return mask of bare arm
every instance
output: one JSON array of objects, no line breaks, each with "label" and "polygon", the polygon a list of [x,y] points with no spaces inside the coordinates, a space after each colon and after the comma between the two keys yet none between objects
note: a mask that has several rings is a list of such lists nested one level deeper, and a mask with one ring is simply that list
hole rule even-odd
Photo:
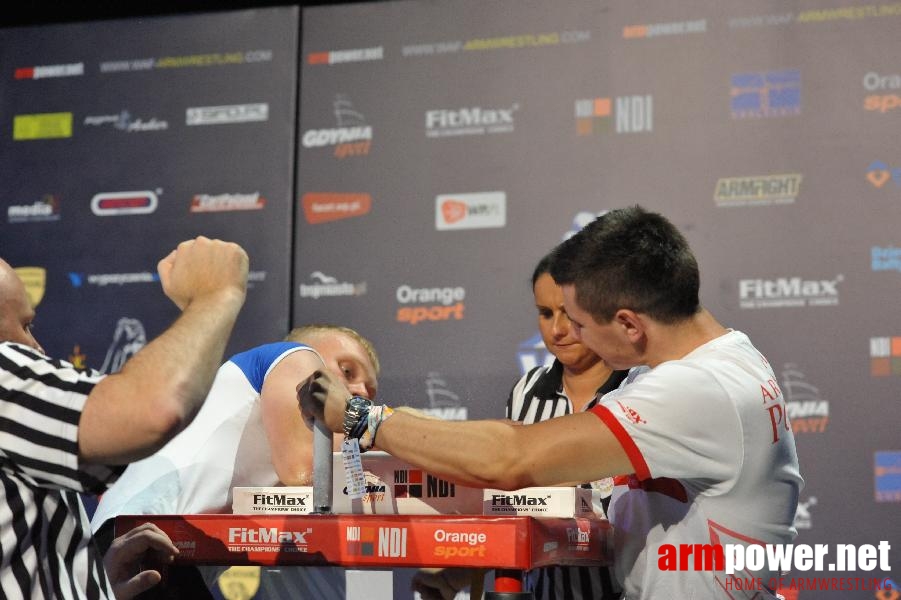
[{"label": "bare arm", "polygon": [[313,432],[311,426],[306,423],[297,409],[296,388],[299,382],[307,378],[316,370],[325,368],[318,355],[309,351],[297,351],[282,359],[270,372],[264,382],[261,395],[261,415],[270,448],[273,465],[281,483],[292,486],[297,485],[301,486],[312,485],[313,461]]},{"label": "bare arm", "polygon": [[179,245],[178,249],[159,262],[158,268],[164,292],[183,312],[173,325],[133,356],[119,373],[106,377],[93,388],[86,401],[79,425],[79,450],[82,461],[109,464],[127,463],[152,454],[188,424],[202,405],[224,353],[225,347],[245,297],[248,259],[244,250],[235,244],[200,237]]},{"label": "bare arm", "polygon": [[[472,421],[446,421],[420,418],[408,413],[396,412],[378,428],[376,443],[379,448],[413,465],[468,486],[513,489],[532,486],[546,486],[575,481],[589,481],[634,471],[625,452],[607,426],[593,413],[578,413],[530,425],[522,425],[500,420]],[[302,409],[311,416],[324,419],[332,431],[341,432],[345,402],[350,395],[341,383],[327,373],[320,372],[298,388]]]}]

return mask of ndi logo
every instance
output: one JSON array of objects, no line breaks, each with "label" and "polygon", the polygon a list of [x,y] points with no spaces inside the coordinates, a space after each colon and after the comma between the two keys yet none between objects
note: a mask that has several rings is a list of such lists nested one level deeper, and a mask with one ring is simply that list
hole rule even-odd
[{"label": "ndi logo", "polygon": [[585,136],[610,131],[612,127],[617,134],[626,133],[644,133],[653,131],[653,95],[648,94],[614,97],[601,97],[575,100],[575,107],[576,133],[580,136]]}]

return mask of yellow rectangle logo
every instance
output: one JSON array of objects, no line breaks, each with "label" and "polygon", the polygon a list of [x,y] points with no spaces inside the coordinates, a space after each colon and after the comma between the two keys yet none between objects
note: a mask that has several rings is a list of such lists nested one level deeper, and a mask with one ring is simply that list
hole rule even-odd
[{"label": "yellow rectangle logo", "polygon": [[71,138],[73,130],[73,113],[69,112],[50,113],[23,115],[15,115],[14,120],[13,137],[14,141],[45,139]]}]

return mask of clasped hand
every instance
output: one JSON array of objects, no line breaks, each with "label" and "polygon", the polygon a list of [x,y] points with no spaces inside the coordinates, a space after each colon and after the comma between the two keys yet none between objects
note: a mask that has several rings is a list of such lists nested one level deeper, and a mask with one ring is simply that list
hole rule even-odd
[{"label": "clasped hand", "polygon": [[310,425],[315,420],[324,421],[329,430],[336,433],[342,433],[344,412],[347,400],[352,396],[343,383],[325,369],[315,371],[312,375],[297,385],[298,402],[304,419]]}]

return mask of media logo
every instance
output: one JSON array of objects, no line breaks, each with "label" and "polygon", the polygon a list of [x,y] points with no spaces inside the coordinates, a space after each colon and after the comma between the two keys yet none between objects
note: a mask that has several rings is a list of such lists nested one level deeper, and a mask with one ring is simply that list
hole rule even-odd
[{"label": "media logo", "polygon": [[110,374],[119,372],[126,362],[146,345],[147,339],[144,325],[137,319],[124,317],[119,319],[114,333],[113,340],[107,350],[100,372]]},{"label": "media logo", "polygon": [[42,300],[46,287],[46,269],[42,267],[17,267],[13,269],[22,282],[32,307],[36,308]]},{"label": "media logo", "polygon": [[58,113],[48,113],[15,115],[13,125],[13,141],[19,141],[46,139],[56,139],[71,138],[73,133],[73,112],[60,112]]},{"label": "media logo", "polygon": [[892,167],[881,161],[874,161],[868,166],[866,176],[867,181],[876,188],[882,188],[885,184],[891,180],[896,185],[901,186],[901,168]]},{"label": "media logo", "polygon": [[337,94],[333,104],[337,127],[329,129],[313,129],[305,131],[302,137],[303,148],[316,148],[330,146],[334,146],[334,157],[341,159],[351,156],[361,156],[369,154],[372,140],[372,127],[366,123],[364,116],[354,108],[350,100],[346,95]]},{"label": "media logo", "polygon": [[812,510],[818,503],[817,497],[811,496],[805,501],[799,501],[797,507],[793,525],[797,530],[807,530],[812,529],[813,525],[812,516],[811,514]]},{"label": "media logo", "polygon": [[193,196],[188,212],[195,213],[258,210],[264,209],[266,203],[266,199],[260,196],[259,192],[245,194],[235,193],[229,193],[212,195],[208,194],[197,194]]},{"label": "media logo", "polygon": [[323,274],[321,271],[314,271],[309,276],[314,282],[310,284],[305,284],[301,283],[299,286],[299,294],[301,298],[307,298],[318,299],[322,297],[337,297],[358,296],[365,295],[367,290],[367,284],[365,281],[357,283],[344,282],[340,282],[334,277]]},{"label": "media logo", "polygon": [[54,195],[50,194],[46,194],[39,200],[29,205],[10,205],[7,209],[7,219],[9,223],[41,222],[56,221],[60,220],[60,200]]},{"label": "media logo", "polygon": [[798,115],[801,111],[801,79],[800,70],[794,69],[741,73],[732,75],[730,92],[732,117],[736,119],[781,117]]},{"label": "media logo", "polygon": [[833,279],[807,280],[797,277],[782,277],[774,279],[739,279],[739,296],[741,309],[754,309],[796,307],[835,306],[839,304],[839,297],[838,286],[844,279],[844,275],[840,274]]},{"label": "media logo", "polygon": [[506,226],[506,193],[501,191],[474,193],[437,195],[435,203],[435,228],[440,231],[488,228],[501,228]]},{"label": "media logo", "polygon": [[186,125],[193,126],[229,124],[267,121],[269,116],[269,105],[265,103],[256,103],[252,104],[245,104],[198,107],[190,107],[186,109]]},{"label": "media logo", "polygon": [[707,23],[706,19],[699,19],[699,20],[625,26],[623,29],[623,39],[649,38],[654,37],[704,33],[707,31]]},{"label": "media logo", "polygon": [[80,76],[84,75],[84,63],[68,63],[70,64],[47,65],[40,66],[20,67],[15,69],[13,77],[17,80],[21,80],[28,79],[33,80],[49,78]]},{"label": "media logo", "polygon": [[166,130],[168,129],[168,122],[153,117],[148,120],[138,118],[134,118],[128,110],[122,110],[117,114],[86,116],[82,124],[87,127],[95,127],[99,126],[110,125],[117,130],[129,133]]},{"label": "media logo", "polygon": [[310,65],[332,65],[359,62],[379,61],[384,59],[384,48],[380,46],[373,47],[317,52],[307,54],[307,63]]},{"label": "media logo", "polygon": [[435,322],[439,321],[460,320],[464,319],[464,309],[465,289],[461,287],[423,288],[414,288],[405,284],[398,287],[396,294],[397,301],[401,304],[414,304],[418,306],[404,306],[398,309],[396,318],[398,322],[416,325],[424,321]]},{"label": "media logo", "polygon": [[811,432],[821,433],[826,431],[829,420],[829,402],[821,397],[819,389],[806,381],[805,376],[795,364],[787,363],[784,368],[780,378],[781,385],[785,398],[785,407],[792,427],[792,431],[796,434]]},{"label": "media logo", "polygon": [[425,113],[425,128],[427,137],[432,138],[452,137],[470,135],[480,135],[513,132],[515,127],[514,117],[519,108],[519,104],[515,103],[507,108],[495,108],[473,107],[454,109],[442,109],[430,110]]},{"label": "media logo", "polygon": [[95,215],[100,216],[143,215],[153,213],[158,207],[158,195],[152,191],[134,191],[132,192],[117,192],[96,194],[91,201],[91,210]]},{"label": "media logo", "polygon": [[302,196],[302,205],[306,221],[311,224],[318,224],[348,218],[361,216],[370,213],[372,198],[368,193],[343,193],[321,192],[308,192]]},{"label": "media logo", "polygon": [[901,248],[890,246],[885,247],[873,246],[871,249],[871,270],[875,272],[882,271],[897,271],[901,272]]},{"label": "media logo", "polygon": [[577,136],[586,136],[613,131],[618,134],[637,133],[645,133],[653,131],[653,95],[640,95],[580,99],[575,101],[575,112],[576,132]]},{"label": "media logo", "polygon": [[720,207],[763,206],[790,204],[794,203],[799,192],[803,174],[797,173],[757,176],[722,178],[716,182],[714,198],[716,205]]},{"label": "media logo", "polygon": [[407,554],[408,529],[404,527],[370,527],[353,525],[346,527],[345,536],[347,554],[354,556],[374,556],[394,558],[405,558]]},{"label": "media logo", "polygon": [[427,374],[425,382],[428,407],[418,409],[422,412],[444,420],[468,420],[468,407],[463,406],[458,395],[447,388],[447,383],[440,373],[432,371]]},{"label": "media logo", "polygon": [[870,376],[879,377],[897,375],[901,375],[901,336],[893,336],[891,337],[874,337],[870,338]]},{"label": "media logo", "polygon": [[864,89],[870,93],[864,99],[864,110],[875,112],[884,113],[901,108],[901,74],[881,75],[875,72],[869,72],[864,75],[863,84]]},{"label": "media logo", "polygon": [[875,498],[876,502],[901,502],[901,451],[876,451],[874,457]]},{"label": "media logo", "polygon": [[520,369],[520,374],[524,375],[532,369],[539,366],[551,366],[554,361],[554,355],[548,351],[543,342],[540,332],[536,332],[533,336],[518,345],[517,358]]}]

